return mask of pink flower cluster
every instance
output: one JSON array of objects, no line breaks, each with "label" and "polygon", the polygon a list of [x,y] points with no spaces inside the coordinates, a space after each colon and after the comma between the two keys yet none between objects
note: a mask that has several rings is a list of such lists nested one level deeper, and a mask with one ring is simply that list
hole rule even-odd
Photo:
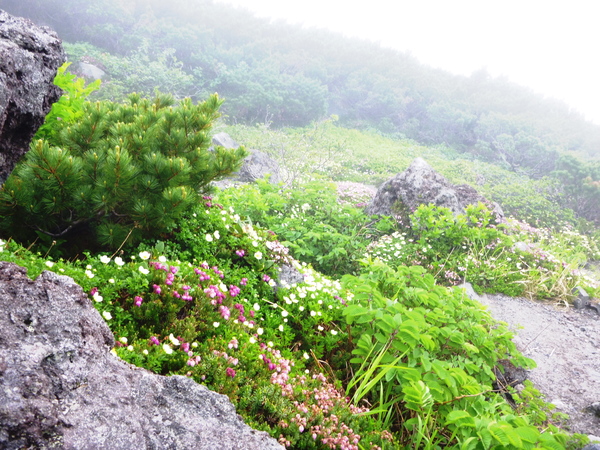
[{"label": "pink flower cluster", "polygon": [[278,241],[267,241],[265,244],[270,251],[271,255],[271,259],[281,262],[286,263],[292,263],[292,259],[289,254],[289,248],[286,247]]}]

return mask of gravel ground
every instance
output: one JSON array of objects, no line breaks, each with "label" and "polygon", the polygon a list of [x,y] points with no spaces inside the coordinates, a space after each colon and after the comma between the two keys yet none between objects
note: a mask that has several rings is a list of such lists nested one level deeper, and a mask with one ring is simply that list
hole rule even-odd
[{"label": "gravel ground", "polygon": [[486,294],[479,296],[469,289],[470,295],[488,308],[495,319],[507,323],[515,335],[514,341],[521,353],[537,362],[537,367],[529,372],[529,378],[543,395],[547,401],[555,405],[557,410],[567,414],[571,417],[566,426],[570,431],[589,435],[594,438],[600,437],[600,418],[585,409],[591,404],[600,401],[600,316],[596,311],[589,309],[577,311],[572,308],[547,302],[536,302],[528,299]]}]

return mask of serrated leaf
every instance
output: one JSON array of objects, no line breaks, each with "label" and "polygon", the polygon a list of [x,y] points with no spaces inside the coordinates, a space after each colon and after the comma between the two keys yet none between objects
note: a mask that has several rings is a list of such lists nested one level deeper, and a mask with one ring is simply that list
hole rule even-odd
[{"label": "serrated leaf", "polygon": [[515,430],[519,435],[523,441],[531,443],[536,443],[541,433],[534,427],[530,426],[522,426],[524,427],[519,427]]},{"label": "serrated leaf", "polygon": [[498,425],[499,424],[494,423],[489,425],[488,429],[493,439],[494,439],[498,442],[504,446],[508,446],[510,442],[503,428]]},{"label": "serrated leaf", "polygon": [[434,351],[436,347],[435,341],[428,335],[420,335],[420,338],[421,342],[425,348],[429,351]]},{"label": "serrated leaf", "polygon": [[461,410],[452,410],[446,417],[446,421],[445,423],[446,425],[458,422],[465,422],[465,419],[470,419],[471,423],[472,421],[472,426],[475,426],[473,419],[468,412]]}]

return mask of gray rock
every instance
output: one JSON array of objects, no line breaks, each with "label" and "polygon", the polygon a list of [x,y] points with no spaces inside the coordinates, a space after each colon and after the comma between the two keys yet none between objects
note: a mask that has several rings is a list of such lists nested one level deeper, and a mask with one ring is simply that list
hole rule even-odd
[{"label": "gray rock", "polygon": [[513,250],[517,250],[522,252],[525,253],[531,253],[534,251],[535,247],[527,243],[523,242],[519,241],[521,242],[516,242],[513,246]]},{"label": "gray rock", "polygon": [[475,204],[481,202],[491,205],[498,221],[503,220],[504,215],[499,205],[490,203],[473,188],[467,185],[453,185],[441,175],[433,170],[429,164],[421,158],[416,158],[411,164],[408,169],[383,183],[372,201],[366,210],[366,214],[377,215],[392,215],[403,221],[421,204],[431,204],[448,208],[456,215],[464,213],[466,205]]},{"label": "gray rock", "polygon": [[578,286],[572,289],[572,293],[577,297],[573,300],[573,304],[575,309],[582,309],[591,304],[589,294],[582,288],[582,287]]},{"label": "gray rock", "polygon": [[115,341],[109,329],[80,287],[71,278],[44,271],[34,282],[26,277],[26,270],[8,262],[0,262],[0,449],[36,448],[101,449],[279,449],[283,448],[264,432],[257,432],[244,424],[227,397],[213,392],[183,376],[163,377],[126,363],[110,353]]},{"label": "gray rock", "polygon": [[515,387],[516,386],[523,383],[527,379],[528,375],[526,370],[522,368],[516,367],[513,363],[506,359],[498,360],[498,366],[494,367],[494,372],[499,389],[503,389],[507,386]]},{"label": "gray rock", "polygon": [[58,100],[61,94],[60,89],[53,84],[57,69],[66,60],[61,42],[54,32],[44,27],[38,27],[26,19],[14,17],[0,10],[0,185],[2,185],[18,161],[28,150],[32,137],[43,122],[53,103]]},{"label": "gray rock", "polygon": [[600,313],[600,303],[596,302],[589,302],[591,303],[587,305],[587,308],[592,309],[598,313],[599,315]]},{"label": "gray rock", "polygon": [[97,66],[93,64],[85,62],[78,62],[72,70],[84,78],[93,80],[102,79],[106,74],[104,70]]},{"label": "gray rock", "polygon": [[304,282],[304,276],[296,268],[289,264],[282,264],[279,269],[279,273],[277,281],[277,286],[281,288],[286,288],[292,285]]},{"label": "gray rock", "polygon": [[[265,153],[258,150],[250,149],[248,150],[250,154],[246,157],[240,170],[232,176],[215,183],[220,188],[225,188],[235,184],[235,182],[250,183],[265,178],[268,174],[270,183],[274,184],[278,184],[282,181],[279,164],[275,160]],[[228,134],[223,132],[213,135],[212,144],[224,147],[229,149],[238,148],[239,146]]]},{"label": "gray rock", "polygon": [[226,133],[222,132],[214,135],[212,139],[212,142],[214,145],[221,146],[228,149],[235,149],[240,146]]},{"label": "gray rock", "polygon": [[267,176],[269,176],[269,182],[273,184],[278,184],[281,182],[280,169],[278,163],[268,155],[265,153],[257,150],[249,150],[250,154],[244,161],[242,168],[239,171],[237,175],[237,180],[244,182],[254,182]]},{"label": "gray rock", "polygon": [[465,290],[465,293],[470,300],[480,301],[481,297],[475,292],[470,282],[466,282],[457,286],[457,288],[461,288]]},{"label": "gray rock", "polygon": [[581,450],[600,450],[600,444],[589,444],[582,448],[584,449]]},{"label": "gray rock", "polygon": [[599,417],[600,417],[600,402],[597,402],[593,403],[586,408],[587,410],[588,411]]}]

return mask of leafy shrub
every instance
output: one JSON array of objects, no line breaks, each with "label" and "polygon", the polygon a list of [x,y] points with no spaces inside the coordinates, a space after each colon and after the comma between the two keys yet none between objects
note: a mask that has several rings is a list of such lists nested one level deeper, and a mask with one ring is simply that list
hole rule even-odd
[{"label": "leafy shrub", "polygon": [[239,213],[245,215],[253,222],[272,230],[297,259],[310,264],[319,271],[327,275],[337,277],[347,273],[356,273],[359,267],[356,256],[361,255],[372,239],[392,230],[394,226],[390,221],[384,220],[377,223],[364,213],[362,209],[339,199],[336,188],[333,183],[315,181],[303,184],[293,189],[282,189],[263,181],[254,186],[244,186],[223,191],[217,196],[225,203],[232,204]]},{"label": "leafy shrub", "polygon": [[355,294],[344,312],[355,347],[351,363],[355,364],[355,373],[346,390],[356,404],[365,398],[387,428],[398,430],[405,448],[520,449],[564,447],[569,438],[550,423],[546,432],[541,432],[525,415],[517,415],[493,386],[495,379],[493,369],[500,359],[509,358],[516,366],[531,367],[534,363],[518,353],[506,326],[498,326],[488,313],[477,303],[468,299],[462,290],[451,290],[435,285],[434,277],[419,267],[400,267],[395,271],[380,262],[367,265],[361,277],[345,276],[342,283]]},{"label": "leafy shrub", "polygon": [[[594,288],[577,270],[586,262],[573,243],[578,240],[590,252],[597,254],[592,241],[572,230],[569,234],[569,244],[559,243],[557,237],[550,241],[541,237],[550,235],[550,230],[541,230],[513,220],[507,224],[495,225],[492,214],[483,204],[468,206],[464,215],[455,216],[446,208],[422,205],[410,216],[411,228],[382,237],[367,248],[366,256],[379,259],[394,267],[405,265],[420,265],[444,284],[455,285],[468,280],[478,292],[503,293],[507,295],[565,299],[571,297],[571,290],[579,283]],[[520,240],[529,248],[523,251],[513,245]]]},{"label": "leafy shrub", "polygon": [[[215,95],[195,106],[188,98],[175,107],[173,97],[159,94],[153,101],[132,94],[125,105],[108,102],[82,103],[66,100],[69,107],[55,110],[54,115],[66,109],[69,114],[65,128],[60,121],[47,122],[48,126],[42,132],[45,139],[34,142],[26,156],[0,190],[0,227],[5,233],[25,242],[41,238],[51,241],[71,237],[70,245],[77,246],[76,238],[88,245],[90,240],[115,249],[127,240],[134,242],[142,236],[157,236],[174,225],[175,220],[199,200],[199,192],[206,189],[212,179],[229,173],[238,167],[245,153],[243,149],[229,150],[219,147],[209,152],[210,139],[209,132],[222,101]],[[75,84],[69,92],[83,93],[80,83],[63,76],[60,80]]]}]

